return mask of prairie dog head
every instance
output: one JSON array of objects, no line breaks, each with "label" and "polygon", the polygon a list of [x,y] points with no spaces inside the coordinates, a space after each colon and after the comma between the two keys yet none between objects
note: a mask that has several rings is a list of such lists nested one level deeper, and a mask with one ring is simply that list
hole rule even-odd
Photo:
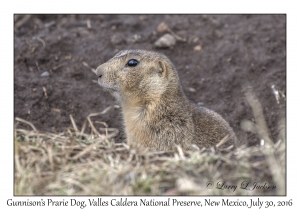
[{"label": "prairie dog head", "polygon": [[118,52],[115,56],[105,63],[99,66],[96,70],[99,85],[108,90],[118,101],[123,102],[129,101],[134,102],[145,102],[152,100],[159,99],[166,90],[172,88],[174,85],[179,84],[179,79],[176,71],[170,60],[165,56],[155,52],[139,50],[126,50]]}]

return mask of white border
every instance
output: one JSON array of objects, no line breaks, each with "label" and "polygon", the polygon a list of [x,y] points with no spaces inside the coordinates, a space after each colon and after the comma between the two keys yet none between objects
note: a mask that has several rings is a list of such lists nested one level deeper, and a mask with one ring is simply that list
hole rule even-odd
[{"label": "white border", "polygon": [[[75,1],[60,1],[56,0],[46,1],[23,1],[17,0],[1,4],[1,46],[1,66],[2,78],[0,83],[1,87],[1,115],[0,127],[2,132],[1,145],[2,149],[1,154],[1,175],[0,188],[1,200],[0,205],[1,209],[16,208],[6,206],[6,200],[10,198],[20,200],[26,200],[26,197],[13,197],[13,112],[13,40],[13,14],[16,13],[223,13],[287,13],[287,95],[288,99],[287,108],[287,135],[288,141],[287,156],[288,160],[287,173],[287,197],[262,197],[261,200],[286,200],[293,199],[293,207],[290,209],[299,209],[298,186],[299,186],[297,177],[299,173],[299,144],[299,110],[300,106],[299,101],[299,52],[300,48],[299,43],[300,32],[299,34],[300,18],[296,1],[283,1],[279,2],[270,0],[264,1],[259,0],[245,1],[236,0],[232,1],[192,1],[188,0],[184,1],[172,1],[166,2],[156,0],[146,1],[88,1],[84,1],[79,4]],[[193,200],[197,199],[204,200],[204,197],[180,197],[181,200]],[[237,199],[244,200],[256,199],[256,197],[228,197],[233,200]],[[45,197],[32,197],[33,200],[48,199]],[[226,197],[207,197],[216,200],[221,199]],[[52,197],[61,201],[64,197]],[[66,209],[63,207],[57,207],[54,209]],[[82,197],[77,198],[83,200],[88,198]],[[228,209],[233,207],[223,207],[221,208]],[[131,197],[131,199],[139,199],[137,198]],[[52,209],[50,206],[46,209]],[[128,209],[132,207],[123,207]],[[175,207],[167,207],[170,209]]]}]

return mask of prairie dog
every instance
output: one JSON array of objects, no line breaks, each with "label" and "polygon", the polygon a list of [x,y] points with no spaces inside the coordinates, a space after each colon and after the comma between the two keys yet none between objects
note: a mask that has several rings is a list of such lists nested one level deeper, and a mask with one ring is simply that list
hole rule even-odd
[{"label": "prairie dog", "polygon": [[132,146],[140,146],[153,151],[165,151],[174,150],[178,144],[185,150],[191,149],[193,145],[199,147],[210,147],[215,145],[227,135],[229,139],[228,144],[234,144],[236,140],[233,130],[221,116],[213,111],[201,106],[197,106],[189,101],[186,97],[182,89],[177,71],[172,62],[164,55],[156,52],[140,50],[125,50],[119,52],[115,56],[105,63],[99,66],[96,70],[99,85],[110,92],[121,105],[127,139],[128,144]]}]

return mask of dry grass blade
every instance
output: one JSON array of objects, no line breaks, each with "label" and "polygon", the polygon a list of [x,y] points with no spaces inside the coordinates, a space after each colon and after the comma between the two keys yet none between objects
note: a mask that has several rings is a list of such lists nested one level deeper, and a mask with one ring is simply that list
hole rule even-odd
[{"label": "dry grass blade", "polygon": [[257,132],[260,138],[268,142],[269,146],[270,145],[274,144],[270,137],[268,128],[264,117],[263,110],[261,104],[255,95],[251,87],[249,86],[245,86],[243,87],[246,98],[246,99],[252,110],[255,120],[256,124]]},{"label": "dry grass blade", "polygon": [[94,133],[98,135],[98,136],[102,136],[97,130],[93,124],[92,120],[89,118],[96,116],[104,114],[108,112],[112,107],[110,106],[106,108],[106,109],[99,113],[93,113],[88,115],[87,118],[88,121]]},{"label": "dry grass blade", "polygon": [[93,68],[89,66],[86,62],[82,62],[83,65],[88,68],[94,73],[96,74],[96,69]]},{"label": "dry grass blade", "polygon": [[77,181],[73,179],[69,178],[65,180],[66,182],[77,186],[83,190],[84,192],[84,193],[88,194],[89,193],[89,189],[84,186],[84,185]]},{"label": "dry grass blade", "polygon": [[184,38],[182,38],[176,34],[170,29],[168,27],[168,31],[174,36],[176,40],[184,42],[186,42],[186,39]]},{"label": "dry grass blade", "polygon": [[30,125],[33,130],[36,131],[37,131],[37,130],[34,125],[30,122],[19,118],[18,117],[14,118],[18,121],[19,121],[26,124]]},{"label": "dry grass blade", "polygon": [[184,161],[185,157],[184,153],[182,149],[179,145],[176,145],[176,146],[180,159],[183,159]]},{"label": "dry grass blade", "polygon": [[20,175],[24,173],[22,172],[25,170],[23,170],[19,160],[19,156],[17,155],[15,155],[15,165],[18,171],[18,175],[19,173]]},{"label": "dry grass blade", "polygon": [[83,135],[86,128],[87,122],[87,120],[85,120],[82,126],[82,128],[80,134],[81,135]]},{"label": "dry grass blade", "polygon": [[46,45],[46,43],[45,42],[42,38],[38,37],[36,39],[42,43],[43,47],[44,49]]},{"label": "dry grass blade", "polygon": [[226,135],[223,139],[219,141],[219,142],[216,146],[216,148],[218,148],[224,144],[229,140],[229,135]]},{"label": "dry grass blade", "polygon": [[76,155],[71,159],[76,160],[82,157],[86,154],[90,152],[92,150],[96,148],[96,146],[101,142],[99,141],[97,142],[96,142],[92,144],[87,147],[81,152]]},{"label": "dry grass blade", "polygon": [[74,119],[72,115],[69,115],[72,125],[77,135],[79,132],[79,131],[77,127]]},{"label": "dry grass blade", "polygon": [[51,168],[52,171],[54,171],[54,167],[53,154],[52,147],[48,146],[47,147],[48,156]]}]

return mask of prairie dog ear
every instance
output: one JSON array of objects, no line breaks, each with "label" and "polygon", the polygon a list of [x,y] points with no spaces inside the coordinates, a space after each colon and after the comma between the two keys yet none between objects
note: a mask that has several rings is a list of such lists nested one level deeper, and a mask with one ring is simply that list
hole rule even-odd
[{"label": "prairie dog ear", "polygon": [[159,65],[159,73],[163,78],[167,78],[168,76],[168,70],[167,66],[164,62],[160,61],[158,61]]}]

